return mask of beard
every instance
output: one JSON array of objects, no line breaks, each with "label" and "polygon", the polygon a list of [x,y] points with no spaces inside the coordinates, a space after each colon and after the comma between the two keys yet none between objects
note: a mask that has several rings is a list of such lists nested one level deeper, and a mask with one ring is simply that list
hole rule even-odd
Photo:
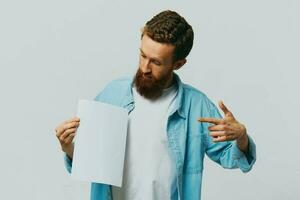
[{"label": "beard", "polygon": [[162,95],[165,84],[169,77],[168,76],[160,78],[159,80],[154,77],[150,74],[145,74],[139,69],[138,69],[135,75],[134,80],[134,84],[139,94],[144,97],[151,100],[155,100],[156,99]]}]

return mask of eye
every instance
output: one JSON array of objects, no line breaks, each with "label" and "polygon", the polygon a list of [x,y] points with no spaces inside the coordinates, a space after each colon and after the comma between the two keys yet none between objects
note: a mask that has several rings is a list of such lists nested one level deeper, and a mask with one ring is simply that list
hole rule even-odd
[{"label": "eye", "polygon": [[160,66],[161,64],[159,61],[155,60],[152,61],[155,65]]}]

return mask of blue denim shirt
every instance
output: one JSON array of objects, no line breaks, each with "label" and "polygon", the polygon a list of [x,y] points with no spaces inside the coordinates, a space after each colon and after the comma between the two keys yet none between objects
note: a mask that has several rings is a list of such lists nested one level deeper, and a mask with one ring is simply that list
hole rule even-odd
[{"label": "blue denim shirt", "polygon": [[[197,200],[201,199],[201,190],[203,167],[204,154],[223,167],[228,169],[239,168],[244,172],[248,172],[252,167],[256,159],[256,149],[253,141],[249,136],[249,150],[246,156],[241,150],[239,150],[235,141],[229,142],[221,142],[217,143],[213,142],[208,130],[209,123],[200,123],[196,120],[200,117],[205,117],[222,118],[217,108],[208,98],[205,94],[189,85],[182,83],[178,75],[174,74],[178,89],[173,109],[168,117],[167,126],[167,136],[172,158],[176,164],[177,192],[172,198],[172,200]],[[132,86],[133,82],[132,78],[124,78],[110,82],[96,97],[94,100],[122,107],[127,109],[129,113],[134,110],[134,102],[132,92]],[[112,200],[111,186],[98,183],[91,183],[91,200]],[[65,155],[65,165],[69,173],[71,172],[72,162],[70,158]]]}]

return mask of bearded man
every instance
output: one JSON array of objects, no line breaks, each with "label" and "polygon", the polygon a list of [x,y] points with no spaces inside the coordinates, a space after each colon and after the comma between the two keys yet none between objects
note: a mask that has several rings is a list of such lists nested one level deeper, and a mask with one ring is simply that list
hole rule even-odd
[{"label": "bearded man", "polygon": [[[203,160],[205,154],[214,161],[225,168],[239,168],[244,172],[249,172],[256,160],[255,144],[247,133],[244,125],[238,122],[221,100],[218,105],[224,113],[224,117],[221,116],[217,108],[205,94],[189,85],[183,83],[174,71],[179,69],[187,62],[186,58],[192,49],[194,35],[192,27],[184,18],[174,11],[166,10],[156,15],[146,23],[142,30],[139,63],[138,70],[133,78],[125,78],[112,81],[96,96],[95,100],[128,109],[129,121],[122,186],[121,188],[99,183],[91,183],[91,200],[165,200],[170,199],[197,200],[201,199],[201,188],[203,168]],[[74,145],[72,141],[80,124],[80,120],[77,116],[60,124],[55,130],[65,156],[66,169],[71,172]]]}]

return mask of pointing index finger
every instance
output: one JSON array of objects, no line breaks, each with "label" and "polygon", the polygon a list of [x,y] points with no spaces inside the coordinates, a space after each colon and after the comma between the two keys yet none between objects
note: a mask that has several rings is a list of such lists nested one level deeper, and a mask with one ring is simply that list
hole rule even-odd
[{"label": "pointing index finger", "polygon": [[222,123],[222,119],[212,118],[202,118],[204,117],[198,119],[199,122],[205,122],[212,123],[218,125],[216,124],[221,124]]}]

